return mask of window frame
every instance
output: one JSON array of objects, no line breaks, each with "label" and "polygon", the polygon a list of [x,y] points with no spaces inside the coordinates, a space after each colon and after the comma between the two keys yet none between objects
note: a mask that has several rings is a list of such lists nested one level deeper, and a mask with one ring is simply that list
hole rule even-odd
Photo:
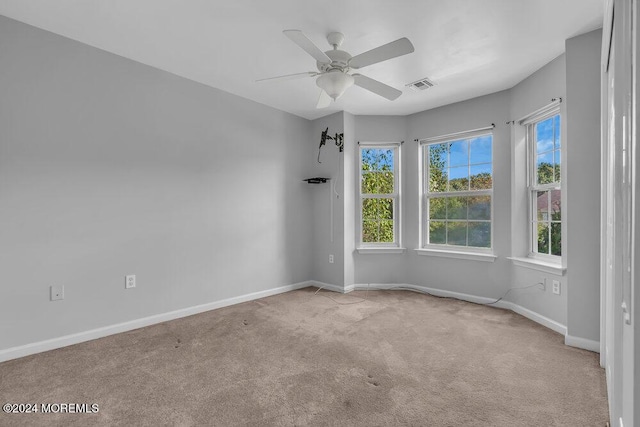
[{"label": "window frame", "polygon": [[[561,255],[556,255],[537,252],[538,234],[536,225],[540,222],[537,218],[537,192],[559,190],[561,195],[561,200],[564,200],[565,185],[562,176],[564,172],[566,159],[562,135],[563,119],[559,102],[555,102],[533,113],[518,123],[525,127],[525,136],[527,159],[527,196],[528,210],[527,227],[528,257],[556,264],[562,264],[562,256],[564,249],[562,235],[566,226],[565,215],[561,213],[560,225],[561,229]],[[551,183],[537,184],[537,157],[536,124],[556,116],[559,116],[560,130],[560,173],[559,180]],[[550,217],[546,222],[551,226],[553,222]]]},{"label": "window frame", "polygon": [[[489,256],[488,260],[493,261],[494,257],[494,169],[494,126],[455,133],[419,140],[419,189],[420,193],[419,212],[419,253],[468,254],[482,256]],[[429,193],[429,147],[433,145],[472,139],[482,136],[491,136],[491,171],[492,185],[490,189],[459,191],[451,191],[436,193]],[[466,197],[489,196],[491,201],[490,212],[490,220],[481,220],[490,224],[490,247],[467,246],[429,243],[428,225],[429,219],[429,200],[434,197],[429,194],[437,194],[436,198],[445,198],[449,196]],[[466,223],[470,222],[467,217]]]},{"label": "window frame", "polygon": [[[402,142],[358,142],[358,210],[357,233],[357,249],[363,249],[362,253],[366,253],[366,250],[374,250],[397,249],[402,248],[402,227],[401,220],[402,216],[401,189],[401,152]],[[363,149],[390,149],[394,151],[393,157],[394,193],[379,193],[363,194],[362,189],[363,176],[362,171]],[[364,198],[393,199],[393,242],[363,242],[363,202]]]}]

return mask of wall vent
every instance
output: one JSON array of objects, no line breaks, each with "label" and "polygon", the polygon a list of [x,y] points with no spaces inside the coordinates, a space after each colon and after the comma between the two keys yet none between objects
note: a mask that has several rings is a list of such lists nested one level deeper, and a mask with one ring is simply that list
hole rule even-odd
[{"label": "wall vent", "polygon": [[412,89],[417,90],[425,90],[435,86],[435,83],[431,81],[431,80],[427,78],[424,78],[413,82],[406,85]]}]

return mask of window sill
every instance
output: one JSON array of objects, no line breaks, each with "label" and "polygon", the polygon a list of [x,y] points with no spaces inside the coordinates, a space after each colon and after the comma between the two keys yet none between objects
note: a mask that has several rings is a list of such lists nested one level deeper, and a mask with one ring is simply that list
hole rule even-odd
[{"label": "window sill", "polygon": [[430,256],[451,258],[462,259],[486,262],[494,262],[497,257],[490,253],[482,253],[468,252],[445,250],[427,249],[421,248],[423,249],[415,249],[415,252],[419,255],[426,256]]},{"label": "window sill", "polygon": [[405,252],[406,248],[396,247],[359,247],[355,250],[360,254],[400,254]]},{"label": "window sill", "polygon": [[509,261],[510,259],[514,265],[521,267],[527,268],[552,274],[560,276],[563,276],[567,268],[560,265],[560,264],[528,257],[508,257]]}]

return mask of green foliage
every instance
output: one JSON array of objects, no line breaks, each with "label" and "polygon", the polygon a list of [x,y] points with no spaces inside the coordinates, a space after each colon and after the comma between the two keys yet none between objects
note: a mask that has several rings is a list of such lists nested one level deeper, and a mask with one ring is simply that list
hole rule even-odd
[{"label": "green foliage", "polygon": [[[392,149],[362,149],[362,177],[361,190],[363,195],[394,194],[394,189],[393,156],[394,152]],[[362,201],[362,241],[368,243],[394,243],[394,200],[390,198],[372,198],[365,197]]]},{"label": "green foliage", "polygon": [[538,184],[546,184],[555,182],[559,182],[560,178],[560,165],[555,166],[547,162],[543,162],[538,165],[537,170],[537,180]]}]

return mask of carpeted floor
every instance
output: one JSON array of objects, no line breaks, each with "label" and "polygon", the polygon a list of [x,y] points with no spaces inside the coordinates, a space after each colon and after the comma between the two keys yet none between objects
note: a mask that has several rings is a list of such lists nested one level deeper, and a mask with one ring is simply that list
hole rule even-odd
[{"label": "carpeted floor", "polygon": [[344,295],[307,288],[149,327],[0,364],[0,403],[98,403],[99,412],[91,414],[0,414],[0,425],[62,425],[66,426],[109,425],[213,425],[290,426],[311,425],[368,426],[391,425],[442,426],[604,426],[608,419],[605,378],[595,353],[564,346],[562,336],[512,312],[454,300],[437,298],[406,291],[370,291],[366,296],[364,291]]}]

